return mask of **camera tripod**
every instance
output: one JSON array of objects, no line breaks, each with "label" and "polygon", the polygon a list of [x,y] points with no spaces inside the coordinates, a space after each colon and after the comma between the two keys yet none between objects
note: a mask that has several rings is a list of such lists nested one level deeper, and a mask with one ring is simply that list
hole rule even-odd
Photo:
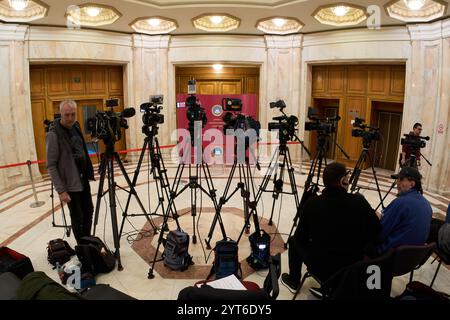
[{"label": "camera tripod", "polygon": [[383,199],[376,174],[373,161],[370,155],[370,150],[371,140],[364,138],[363,141],[363,148],[351,176],[349,180],[350,190],[352,193],[357,192],[361,189],[361,187],[357,188],[357,185],[360,175],[365,163],[368,161],[371,167],[372,173],[375,180],[378,195],[381,201],[381,205],[384,210],[384,206]]},{"label": "camera tripod", "polygon": [[[238,243],[243,233],[244,229],[249,230],[249,220],[252,215],[254,218],[255,228],[259,231],[259,222],[257,217],[256,206],[255,202],[250,201],[250,195],[252,194],[254,200],[255,198],[256,191],[248,157],[246,155],[244,163],[238,162],[237,149],[237,144],[235,144],[234,160],[226,184],[223,195],[220,199],[216,209],[216,213],[207,237],[205,240],[208,249],[212,249],[210,244],[217,221],[221,223],[221,210],[224,204],[226,204],[240,189],[240,194],[243,200],[244,216],[245,221],[243,230],[240,234],[237,243]],[[238,168],[239,180],[235,189],[229,194],[230,187],[236,171]],[[257,168],[260,169],[259,164],[251,148],[246,148],[245,153],[248,149],[256,161]],[[224,239],[227,237],[223,229],[222,232]],[[249,212],[249,208],[251,208],[252,212]]]},{"label": "camera tripod", "polygon": [[[132,186],[135,187],[137,182],[144,156],[148,147],[150,161],[148,169],[156,183],[156,187],[158,204],[153,213],[150,212],[150,215],[161,216],[165,218],[166,211],[164,207],[164,201],[169,199],[170,185],[167,174],[167,170],[164,164],[158,139],[157,140],[158,127],[156,125],[149,127],[144,126],[143,131],[146,135],[135,172],[133,177]],[[141,214],[128,214],[128,210],[132,194],[133,193],[129,193],[122,220],[119,236],[119,239],[122,234],[125,220],[127,216],[132,217],[145,215],[148,219],[147,213]],[[149,220],[153,228],[155,235],[157,232],[157,228],[151,220]],[[158,208],[162,208],[162,214],[157,214]],[[176,221],[179,228],[177,217],[173,216]],[[166,213],[173,214],[172,210]],[[167,229],[162,228],[162,233]],[[175,204],[173,204],[175,211],[176,212]]]},{"label": "camera tripod", "polygon": [[[289,240],[292,235],[300,217],[300,211],[301,209],[308,199],[317,194],[319,190],[319,185],[320,177],[323,165],[327,166],[326,154],[327,150],[326,146],[328,138],[333,144],[337,146],[344,156],[349,159],[348,155],[338,143],[334,140],[333,140],[329,134],[319,132],[318,136],[318,140],[317,151],[315,157],[312,162],[310,168],[307,178],[305,182],[303,194],[299,204],[297,208],[296,214],[293,220],[293,224],[286,242],[284,246],[287,247]],[[316,181],[314,182],[314,177],[316,177]],[[310,155],[309,151],[307,155]]]},{"label": "camera tripod", "polygon": [[[95,235],[96,228],[98,221],[101,200],[108,192],[113,236],[115,251],[115,255],[118,265],[118,270],[120,271],[124,269],[121,263],[120,250],[120,239],[117,221],[116,204],[116,198],[115,189],[117,187],[135,196],[143,212],[147,219],[154,228],[156,228],[150,219],[134,188],[134,186],[130,180],[118,153],[114,151],[114,142],[109,141],[105,141],[105,145],[106,149],[104,153],[101,154],[101,160],[99,168],[100,176],[95,212],[93,235]],[[130,189],[129,191],[117,185],[114,178],[114,161],[116,161]],[[105,179],[107,175],[108,188],[107,191],[103,192]]]},{"label": "camera tripod", "polygon": [[61,206],[62,218],[63,224],[61,225],[56,224],[55,219],[55,215],[54,196],[54,185],[52,181],[51,184],[51,196],[50,194],[52,205],[52,226],[55,227],[60,228],[64,228],[66,236],[70,238],[71,230],[71,225],[68,225],[67,222],[65,213],[64,208],[64,204],[65,203],[61,202]]},{"label": "camera tripod", "polygon": [[[295,204],[298,212],[300,204],[294,172],[295,168],[293,167],[290,152],[287,143],[289,139],[280,139],[280,144],[276,149],[259,189],[255,199],[254,206],[255,208],[264,192],[272,192],[273,203],[272,204],[271,215],[269,221],[269,225],[273,224],[272,220],[276,201],[279,197],[280,194],[286,194],[293,195]],[[287,171],[291,188],[291,192],[284,192],[283,189],[285,171]],[[298,137],[294,135],[296,141],[300,142],[301,146],[304,148],[308,155],[310,155],[309,150],[305,147],[303,142]],[[273,174],[273,188],[271,191],[266,189],[271,178]],[[253,214],[255,209],[253,207],[251,214]],[[279,173],[278,168],[280,168]]]},{"label": "camera tripod", "polygon": [[[188,150],[190,158],[188,164],[184,161],[178,165],[178,166],[170,193],[170,198],[167,210],[171,210],[176,198],[189,188],[190,191],[191,214],[193,221],[193,230],[192,243],[196,245],[197,241],[196,233],[197,234],[195,221],[197,214],[197,189],[198,189],[205,194],[212,200],[216,214],[214,218],[218,220],[224,238],[226,238],[226,233],[220,214],[217,214],[217,210],[218,206],[216,198],[216,192],[208,164],[203,161],[203,148],[202,146],[201,162],[193,164],[190,152],[192,150]],[[187,164],[189,174],[188,183],[179,190],[181,179],[186,166]],[[199,177],[203,171],[207,186],[207,191],[199,182]],[[191,146],[193,147],[193,141],[192,142]]]}]

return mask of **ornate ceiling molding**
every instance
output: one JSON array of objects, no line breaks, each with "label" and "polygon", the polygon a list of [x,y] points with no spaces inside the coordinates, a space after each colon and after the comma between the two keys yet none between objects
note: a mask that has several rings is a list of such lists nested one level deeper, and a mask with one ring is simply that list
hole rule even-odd
[{"label": "ornate ceiling molding", "polygon": [[[258,20],[255,27],[259,30],[265,32],[263,33],[271,34],[284,35],[298,32],[304,27],[304,23],[299,20],[295,18],[289,17],[273,16],[275,17],[270,17]],[[277,24],[277,21],[281,21]]]},{"label": "ornate ceiling molding", "polygon": [[[200,15],[191,19],[192,23],[195,28],[205,31],[210,32],[225,32],[236,29],[239,27],[241,20],[236,17],[226,13],[206,13],[201,15]],[[214,18],[217,18],[217,21],[214,21]]]},{"label": "ornate ceiling molding", "polygon": [[388,15],[393,18],[401,21],[408,22],[427,22],[444,16],[447,10],[448,4],[447,2],[439,0],[425,0],[423,7],[418,10],[411,10],[406,4],[404,0],[394,0],[387,3],[384,7]]},{"label": "ornate ceiling molding", "polygon": [[[344,26],[349,26],[356,25],[367,19],[366,8],[352,4],[346,3],[336,3],[334,4],[330,4],[318,7],[313,13],[312,15],[315,19],[321,23],[326,25],[330,25],[339,27]],[[337,7],[344,9],[342,15],[337,15],[335,11]]]},{"label": "ornate ceiling molding", "polygon": [[[136,19],[130,23],[130,27],[134,29],[136,32],[148,34],[153,35],[162,34],[166,34],[171,32],[178,28],[178,23],[174,20],[169,18],[158,16],[152,16],[150,17],[141,17]],[[153,20],[156,23],[152,23]]]},{"label": "ornate ceiling molding", "polygon": [[[69,21],[75,25],[88,26],[97,26],[108,25],[113,23],[123,15],[114,7],[101,4],[93,3],[83,3],[85,4],[69,6],[65,15],[68,21]],[[97,13],[96,15],[89,14],[91,9],[96,9]]]},{"label": "ornate ceiling molding", "polygon": [[49,9],[49,6],[43,2],[38,0],[29,0],[28,6],[23,10],[18,11],[10,7],[7,0],[0,1],[0,20],[8,22],[29,22],[40,19],[44,18],[47,14]]}]

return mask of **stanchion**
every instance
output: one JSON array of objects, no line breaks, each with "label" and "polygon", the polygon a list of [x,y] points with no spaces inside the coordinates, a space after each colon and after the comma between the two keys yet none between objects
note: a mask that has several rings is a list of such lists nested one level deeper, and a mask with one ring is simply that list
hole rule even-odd
[{"label": "stanchion", "polygon": [[31,209],[32,208],[35,208],[43,206],[45,203],[45,201],[38,201],[35,185],[32,173],[31,166],[32,162],[29,160],[27,160],[27,164],[29,172],[32,185],[33,194],[35,201],[35,202],[30,204]]}]

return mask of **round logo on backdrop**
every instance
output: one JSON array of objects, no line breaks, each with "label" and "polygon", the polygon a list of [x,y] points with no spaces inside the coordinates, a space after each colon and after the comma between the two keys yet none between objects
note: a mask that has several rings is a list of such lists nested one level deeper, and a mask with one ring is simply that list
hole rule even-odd
[{"label": "round logo on backdrop", "polygon": [[223,112],[223,109],[221,105],[216,105],[212,106],[212,114],[217,117],[221,116]]},{"label": "round logo on backdrop", "polygon": [[212,152],[212,156],[214,157],[218,157],[222,156],[223,152],[223,149],[221,147],[217,147],[213,149]]}]

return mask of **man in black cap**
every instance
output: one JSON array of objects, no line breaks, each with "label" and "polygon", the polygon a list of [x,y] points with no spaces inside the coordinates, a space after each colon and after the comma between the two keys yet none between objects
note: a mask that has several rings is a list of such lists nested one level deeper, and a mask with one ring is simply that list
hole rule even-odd
[{"label": "man in black cap", "polygon": [[380,229],[380,223],[378,218],[368,202],[362,195],[347,193],[349,182],[349,172],[343,164],[333,163],[326,166],[323,173],[323,180],[325,187],[321,195],[310,199],[306,202],[300,213],[300,221],[295,233],[289,240],[289,273],[284,273],[281,278],[282,283],[294,294],[300,284],[302,263],[306,264],[309,271],[321,280],[326,280],[338,270],[353,263],[363,259],[367,248],[374,248],[377,235]]},{"label": "man in black cap", "polygon": [[381,225],[381,232],[379,236],[380,244],[377,251],[381,254],[389,249],[403,245],[423,245],[426,241],[429,234],[432,215],[432,209],[429,203],[423,196],[422,186],[421,182],[422,176],[416,168],[409,167],[405,167],[396,175],[391,176],[397,180],[398,197],[389,204],[382,212]]}]

